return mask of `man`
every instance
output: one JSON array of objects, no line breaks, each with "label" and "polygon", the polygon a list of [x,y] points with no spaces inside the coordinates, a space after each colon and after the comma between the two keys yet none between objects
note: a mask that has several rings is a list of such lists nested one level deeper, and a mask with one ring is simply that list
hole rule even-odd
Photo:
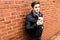
[{"label": "man", "polygon": [[31,13],[26,16],[26,27],[28,34],[29,32],[30,40],[41,40],[41,37],[43,29],[43,15],[44,14],[40,13],[40,3],[38,2],[32,2],[31,5],[32,9]]}]

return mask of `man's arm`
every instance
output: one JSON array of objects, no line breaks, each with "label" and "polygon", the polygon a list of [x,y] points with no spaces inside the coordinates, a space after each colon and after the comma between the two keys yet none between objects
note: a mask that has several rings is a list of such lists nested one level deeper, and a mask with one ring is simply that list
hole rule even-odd
[{"label": "man's arm", "polygon": [[26,22],[25,26],[26,24],[26,29],[31,30],[36,30],[38,28],[36,23],[31,26],[30,19],[29,17],[26,17]]}]

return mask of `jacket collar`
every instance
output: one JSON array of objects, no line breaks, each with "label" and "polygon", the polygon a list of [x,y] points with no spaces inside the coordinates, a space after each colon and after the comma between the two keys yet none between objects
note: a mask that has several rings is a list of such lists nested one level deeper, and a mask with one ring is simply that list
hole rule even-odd
[{"label": "jacket collar", "polygon": [[31,13],[33,17],[38,17],[38,16],[34,14],[33,10],[32,9]]},{"label": "jacket collar", "polygon": [[[31,12],[33,16],[34,17],[38,17],[34,11],[32,10]],[[38,16],[41,16],[41,13],[39,11],[40,15]]]},{"label": "jacket collar", "polygon": [[33,12],[33,9],[31,12],[33,16],[33,17],[43,17],[43,15],[40,11],[38,15],[39,16],[37,16],[35,12]]}]

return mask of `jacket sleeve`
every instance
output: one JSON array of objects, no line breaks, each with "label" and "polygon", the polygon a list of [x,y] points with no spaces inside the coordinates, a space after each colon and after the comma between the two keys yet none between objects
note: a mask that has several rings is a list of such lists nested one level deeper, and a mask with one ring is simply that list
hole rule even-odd
[{"label": "jacket sleeve", "polygon": [[41,12],[41,17],[43,17],[43,14]]},{"label": "jacket sleeve", "polygon": [[29,30],[36,30],[38,28],[36,23],[32,25],[31,26],[30,19],[31,18],[26,17],[26,29]]}]

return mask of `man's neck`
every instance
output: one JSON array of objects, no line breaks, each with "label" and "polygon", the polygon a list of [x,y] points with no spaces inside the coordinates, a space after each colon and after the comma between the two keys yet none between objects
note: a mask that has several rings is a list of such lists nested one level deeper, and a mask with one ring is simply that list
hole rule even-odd
[{"label": "man's neck", "polygon": [[33,10],[33,14],[38,16],[38,18],[40,13],[38,13]]}]

